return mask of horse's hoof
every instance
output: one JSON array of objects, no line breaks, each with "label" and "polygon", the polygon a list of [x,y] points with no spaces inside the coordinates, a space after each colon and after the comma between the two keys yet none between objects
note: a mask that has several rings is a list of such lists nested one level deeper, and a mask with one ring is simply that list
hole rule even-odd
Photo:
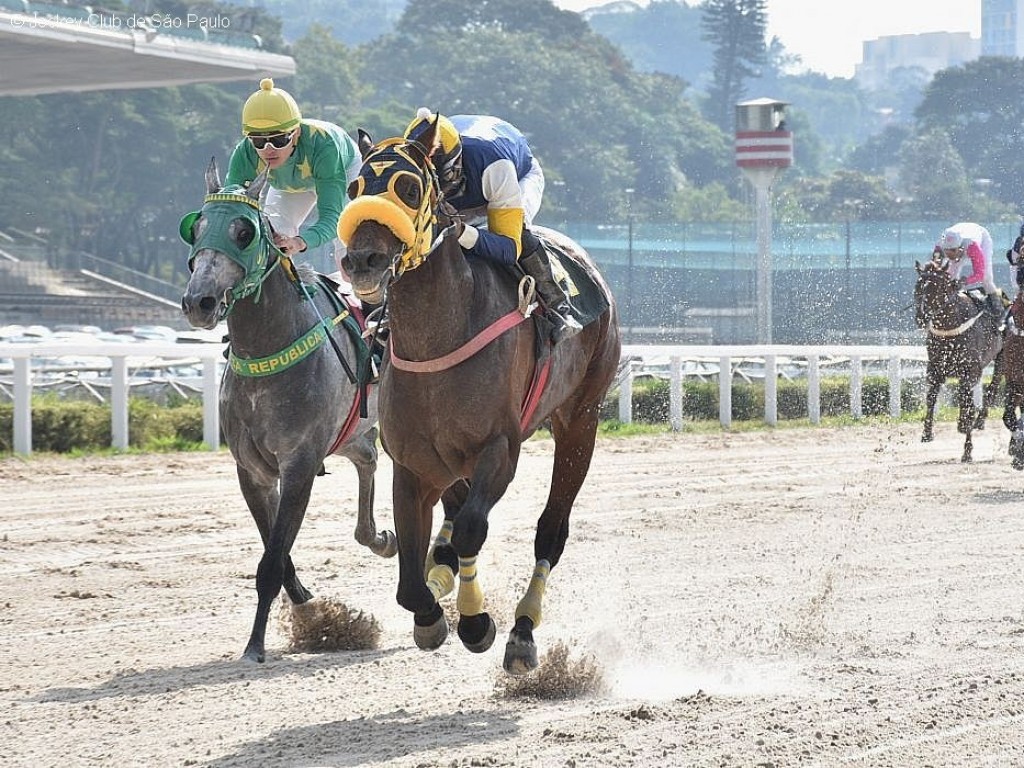
[{"label": "horse's hoof", "polygon": [[442,611],[440,616],[436,621],[426,626],[414,625],[414,640],[418,648],[425,650],[435,650],[441,646],[445,641],[448,635],[449,630],[446,618]]},{"label": "horse's hoof", "polygon": [[377,555],[383,558],[390,558],[396,555],[398,548],[396,535],[391,530],[385,530],[380,533],[378,539],[384,541],[378,548],[374,550]]},{"label": "horse's hoof", "polygon": [[250,647],[246,649],[242,657],[242,661],[257,663],[265,663],[265,653],[262,649]]},{"label": "horse's hoof", "polygon": [[961,459],[962,463],[973,463],[972,455],[964,454]]},{"label": "horse's hoof", "polygon": [[929,433],[930,434],[924,434],[921,439],[921,442],[925,443],[930,442],[932,442],[934,439],[933,435]]},{"label": "horse's hoof", "polygon": [[983,431],[985,428],[985,422],[983,421],[977,421],[979,422],[975,422],[974,429],[974,430],[979,431]]},{"label": "horse's hoof", "polygon": [[519,676],[527,674],[538,667],[538,661],[536,645],[531,641],[524,641],[517,639],[513,636],[509,640],[506,645],[503,667],[506,672],[514,676]]},{"label": "horse's hoof", "polygon": [[496,637],[496,627],[494,622],[487,612],[472,616],[461,616],[457,628],[458,636],[468,650],[474,653],[483,653],[490,649]]}]

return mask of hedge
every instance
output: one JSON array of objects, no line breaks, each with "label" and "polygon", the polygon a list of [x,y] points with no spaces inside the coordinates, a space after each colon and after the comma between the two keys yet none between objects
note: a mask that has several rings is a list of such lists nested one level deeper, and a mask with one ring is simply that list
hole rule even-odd
[{"label": "hedge", "polygon": [[[669,421],[670,382],[662,379],[641,379],[634,382],[632,397],[632,419],[637,423],[662,424]],[[682,415],[684,420],[706,421],[719,419],[719,388],[717,382],[687,380],[682,383]],[[764,420],[764,384],[733,382],[731,418],[737,421]],[[804,419],[808,417],[806,380],[779,381],[777,388],[777,413],[779,419]],[[849,379],[844,376],[820,380],[820,412],[822,417],[850,415]],[[862,413],[866,416],[886,415],[889,411],[889,380],[884,377],[867,377],[862,380]],[[918,384],[905,380],[901,385],[901,411],[912,412],[924,407]],[[606,400],[602,409],[602,419],[618,419],[618,392],[614,391]]]},{"label": "hedge", "polygon": [[[63,400],[55,396],[35,397],[32,403],[32,451],[63,453],[84,450],[109,449],[112,442],[110,405],[93,402]],[[203,443],[203,416],[201,403],[183,400],[163,405],[141,398],[132,398],[129,402],[129,447],[151,450],[196,448]],[[9,453],[13,451],[13,429],[14,407],[12,403],[0,403],[0,452]]]}]

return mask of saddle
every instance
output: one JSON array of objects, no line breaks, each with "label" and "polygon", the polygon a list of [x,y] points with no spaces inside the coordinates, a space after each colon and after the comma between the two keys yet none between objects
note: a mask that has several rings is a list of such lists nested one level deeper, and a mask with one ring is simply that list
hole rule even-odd
[{"label": "saddle", "polygon": [[608,300],[602,288],[594,279],[590,272],[569,256],[564,250],[542,235],[538,235],[543,242],[549,256],[552,274],[569,298],[569,303],[574,317],[584,327],[598,318],[608,309]]},{"label": "saddle", "polygon": [[[582,327],[586,327],[608,309],[607,298],[601,288],[590,273],[561,248],[541,233],[535,233],[546,249],[552,276],[567,297],[570,311]],[[527,315],[533,320],[536,330],[535,359],[542,364],[550,354],[551,348],[549,342],[554,326],[544,313],[533,312]],[[524,297],[523,281],[527,279],[524,269],[519,264],[507,267],[509,274],[516,280],[521,303]],[[537,305],[531,293],[529,301],[534,301],[531,308]]]}]

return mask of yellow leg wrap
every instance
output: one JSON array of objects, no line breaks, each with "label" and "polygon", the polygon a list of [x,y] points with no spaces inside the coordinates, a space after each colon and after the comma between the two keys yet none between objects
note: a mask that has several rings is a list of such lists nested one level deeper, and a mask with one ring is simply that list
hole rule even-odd
[{"label": "yellow leg wrap", "polygon": [[434,541],[427,554],[424,573],[426,578],[429,578],[429,574],[436,564],[433,555],[434,549],[439,546],[444,546],[450,544],[453,525],[453,521],[449,520],[445,520]]},{"label": "yellow leg wrap", "polygon": [[540,626],[542,617],[542,601],[546,585],[547,577],[550,571],[550,566],[547,560],[538,560],[525,595],[518,604],[515,611],[515,618],[517,619],[524,616],[531,619],[535,628]]},{"label": "yellow leg wrap", "polygon": [[461,615],[474,616],[480,614],[483,610],[484,596],[477,577],[476,557],[459,559],[459,590],[457,598],[457,607]]},{"label": "yellow leg wrap", "polygon": [[435,546],[438,546],[450,544],[453,527],[453,520],[445,520],[442,525],[435,539]]},{"label": "yellow leg wrap", "polygon": [[439,601],[445,596],[451,593],[454,588],[454,574],[451,568],[446,565],[434,565],[428,574],[426,583],[427,587],[434,596],[435,600]]}]

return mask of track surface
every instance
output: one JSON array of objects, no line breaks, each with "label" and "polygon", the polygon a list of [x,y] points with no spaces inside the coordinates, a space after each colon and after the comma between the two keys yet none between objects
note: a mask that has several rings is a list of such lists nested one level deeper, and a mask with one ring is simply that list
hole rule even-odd
[{"label": "track surface", "polygon": [[[935,442],[923,446],[913,425],[603,440],[576,509],[565,557],[548,582],[544,624],[535,633],[542,655],[557,642],[595,660],[609,687],[601,696],[550,701],[504,695],[500,661],[512,612],[532,569],[532,535],[550,473],[550,442],[527,443],[516,480],[493,514],[479,572],[500,636],[489,653],[470,655],[453,635],[437,653],[422,653],[412,644],[412,619],[394,603],[398,560],[381,560],[354,543],[354,470],[338,458],[318,484],[293,556],[308,588],[373,614],[384,628],[378,651],[291,655],[275,608],[265,666],[239,662],[256,605],[253,577],[261,548],[226,454],[0,461],[0,764],[7,766],[626,766],[1011,766],[1024,764],[1024,475],[1009,468],[1006,434],[994,419],[976,439],[974,465],[959,464],[961,441],[950,424],[938,424]],[[391,528],[390,465],[383,460],[378,482],[378,524]]]}]

